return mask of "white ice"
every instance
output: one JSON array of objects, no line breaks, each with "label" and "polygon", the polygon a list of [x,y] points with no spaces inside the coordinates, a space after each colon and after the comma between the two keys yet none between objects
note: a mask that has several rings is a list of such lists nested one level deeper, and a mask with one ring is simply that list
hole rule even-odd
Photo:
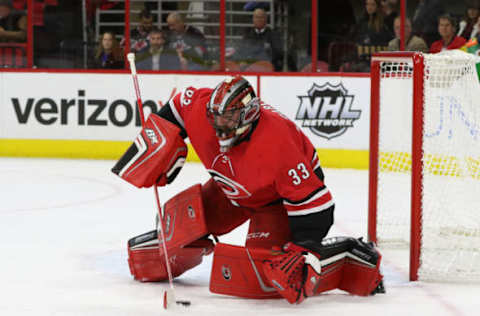
[{"label": "white ice", "polygon": [[[211,261],[211,256],[205,258],[202,264],[184,274],[175,281],[177,298],[191,300],[191,307],[168,311],[162,309],[162,294],[168,283],[141,283],[134,281],[130,275],[126,261],[126,243],[129,238],[154,228],[154,216],[156,212],[153,189],[136,189],[110,173],[112,161],[0,158],[0,316],[17,315],[100,315],[104,316],[173,314],[242,316],[249,315],[349,315],[400,315],[404,316],[425,315],[480,315],[480,284],[408,282],[407,256],[405,251],[384,251],[383,269],[388,294],[371,297],[356,297],[337,291],[308,299],[300,305],[290,305],[284,300],[250,300],[212,294],[208,289]],[[367,227],[367,171],[326,169],[326,182],[333,193],[337,204],[335,225],[329,235],[365,236]],[[209,177],[199,164],[188,163],[173,185],[160,189],[161,200],[165,201],[179,191],[195,183],[204,181]],[[246,230],[245,224],[220,240],[227,243],[243,244]]]}]

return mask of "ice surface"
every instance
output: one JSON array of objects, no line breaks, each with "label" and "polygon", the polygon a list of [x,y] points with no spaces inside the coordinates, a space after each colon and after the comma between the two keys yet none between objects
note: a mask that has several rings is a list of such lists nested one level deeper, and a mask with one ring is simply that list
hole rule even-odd
[{"label": "ice surface", "polygon": [[[206,257],[201,265],[186,273],[175,281],[177,299],[191,299],[191,307],[166,312],[162,307],[162,293],[169,283],[140,283],[132,280],[126,261],[126,243],[129,238],[154,228],[155,203],[152,189],[136,189],[110,173],[113,161],[0,158],[0,315],[66,315],[139,316],[167,314],[244,316],[249,315],[342,315],[409,315],[480,315],[480,284],[466,284],[408,282],[407,256],[405,250],[384,251],[383,269],[386,281],[387,294],[370,297],[355,297],[337,290],[308,300],[296,307],[283,300],[248,300],[213,294],[208,291],[211,257]],[[366,236],[367,218],[367,171],[326,169],[326,181],[336,200],[336,223],[329,235]],[[173,185],[160,189],[160,198],[164,202],[180,190],[207,179],[208,175],[199,164],[188,163]],[[226,243],[243,244],[246,230],[245,224],[220,240]]]}]

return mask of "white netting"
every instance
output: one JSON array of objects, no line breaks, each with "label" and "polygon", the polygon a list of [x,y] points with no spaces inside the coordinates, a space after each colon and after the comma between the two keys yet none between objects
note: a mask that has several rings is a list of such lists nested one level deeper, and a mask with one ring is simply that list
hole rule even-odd
[{"label": "white netting", "polygon": [[[460,278],[468,280],[480,280],[480,89],[473,56],[459,51],[450,51],[446,53],[425,56],[424,87],[424,123],[422,217],[421,263],[419,273],[420,279],[449,280],[456,280]],[[410,237],[410,200],[412,124],[412,95],[413,91],[412,70],[413,63],[405,60],[401,61],[392,59],[381,63],[380,96],[379,160],[378,203],[378,243],[400,246],[408,244]]]},{"label": "white netting", "polygon": [[378,218],[377,233],[378,243],[388,242],[392,246],[407,246],[409,239],[410,181],[411,160],[412,100],[413,87],[412,83],[413,67],[412,61],[403,61],[381,62],[380,85],[380,109],[379,142],[378,191],[377,198]]}]

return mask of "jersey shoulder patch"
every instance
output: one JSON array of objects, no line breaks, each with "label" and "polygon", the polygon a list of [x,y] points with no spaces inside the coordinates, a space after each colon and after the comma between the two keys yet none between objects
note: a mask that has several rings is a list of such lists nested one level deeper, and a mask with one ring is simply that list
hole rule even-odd
[{"label": "jersey shoulder patch", "polygon": [[191,105],[194,99],[195,95],[195,92],[198,90],[195,88],[190,86],[190,87],[185,88],[180,94],[179,92],[179,104],[181,107],[185,107]]},{"label": "jersey shoulder patch", "polygon": [[204,102],[208,102],[212,89],[206,88],[200,88],[188,87],[183,90],[170,99],[167,103],[171,110],[175,118],[184,129],[185,127],[185,121],[189,121],[189,118],[196,117],[201,113],[206,106]]},{"label": "jersey shoulder patch", "polygon": [[183,108],[185,108],[193,105],[198,99],[202,99],[206,96],[211,94],[212,90],[213,89],[205,88],[199,88],[199,89],[190,86],[186,88],[180,92],[172,98],[173,102],[178,109]]}]

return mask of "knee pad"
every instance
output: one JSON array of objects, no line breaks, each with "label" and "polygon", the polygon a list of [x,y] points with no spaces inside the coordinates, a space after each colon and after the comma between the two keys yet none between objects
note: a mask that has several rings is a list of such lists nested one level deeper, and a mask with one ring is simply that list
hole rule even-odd
[{"label": "knee pad", "polygon": [[215,247],[210,283],[210,291],[214,293],[234,296],[246,298],[265,299],[281,297],[276,290],[267,279],[264,274],[262,265],[263,261],[269,258],[273,255],[271,250],[260,248],[249,248],[218,243]]},{"label": "knee pad", "polygon": [[173,277],[177,276],[201,263],[203,255],[207,255],[213,251],[213,242],[206,238],[208,234],[201,194],[201,185],[197,184],[178,194],[166,202],[160,214],[157,215],[157,230],[151,231],[135,237],[129,240],[128,245],[129,264],[130,270],[135,279],[142,281],[160,281],[168,278],[167,270],[165,264],[165,257],[161,237],[159,231],[160,217],[165,237],[165,243],[171,265]]},{"label": "knee pad", "polygon": [[[130,239],[128,243],[128,262],[131,274],[134,276],[134,279],[142,282],[150,282],[168,280],[168,274],[165,262],[165,257],[163,253],[163,248],[158,239],[156,229]],[[203,238],[192,243],[182,248],[169,249],[168,254],[173,277],[178,277],[186,271],[200,264],[204,255],[210,254],[213,250],[213,242],[207,238]]]},{"label": "knee pad", "polygon": [[[167,201],[157,217],[156,223],[159,240],[161,236],[159,228],[160,223],[159,218],[162,218],[163,228],[167,249],[173,249],[182,247],[209,234],[205,219],[205,213],[202,200],[201,185],[197,184],[179,193]],[[160,248],[161,253],[164,251]]]}]

